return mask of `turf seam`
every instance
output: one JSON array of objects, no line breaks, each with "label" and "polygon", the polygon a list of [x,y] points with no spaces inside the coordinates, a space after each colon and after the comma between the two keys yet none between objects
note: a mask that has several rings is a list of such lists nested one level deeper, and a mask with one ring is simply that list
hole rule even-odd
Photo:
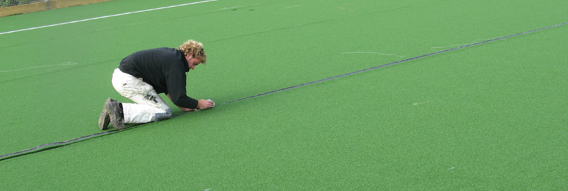
[{"label": "turf seam", "polygon": [[43,73],[35,74],[13,78],[1,81],[0,80],[0,84],[1,84],[18,80],[23,79],[32,78],[30,77],[35,77],[43,75],[51,74],[55,73],[62,72],[75,69],[87,67],[94,66],[111,62],[119,61],[121,59],[111,59],[109,60],[102,61],[86,64],[84,64],[73,67],[57,70],[52,71]]},{"label": "turf seam", "polygon": [[[218,106],[254,98],[284,91],[314,84],[335,79],[360,73],[397,64],[401,63],[415,60],[452,51],[474,46],[487,43],[509,38],[540,31],[564,25],[568,25],[568,22],[559,24],[515,34],[487,40],[453,48],[436,52],[414,57],[394,62],[373,67],[348,73],[323,79],[306,83],[288,87],[263,93],[252,96],[247,97],[238,99],[220,104]],[[125,128],[127,129],[122,130],[112,130],[94,134],[81,137],[65,141],[50,143],[42,145],[28,149],[4,155],[0,155],[0,161],[10,158],[12,158],[50,149],[64,146],[83,141],[89,139],[102,136],[111,134],[130,129],[137,126],[144,125],[142,124],[138,124]],[[174,118],[189,113],[189,112],[171,116]]]},{"label": "turf seam", "polygon": [[331,80],[343,77],[376,69],[388,66],[410,61],[426,57],[444,53],[473,46],[477,45],[491,42],[522,35],[526,34],[540,31],[568,24],[568,22],[563,23],[546,27],[529,31],[524,32],[506,36],[487,40],[475,43],[465,45],[450,49],[440,51],[432,53],[414,57],[398,61],[386,64],[373,67],[344,74],[315,81],[310,82],[298,85],[288,87],[268,92],[231,101],[220,104],[221,105],[258,97],[279,92],[287,90],[305,86],[317,83]]}]

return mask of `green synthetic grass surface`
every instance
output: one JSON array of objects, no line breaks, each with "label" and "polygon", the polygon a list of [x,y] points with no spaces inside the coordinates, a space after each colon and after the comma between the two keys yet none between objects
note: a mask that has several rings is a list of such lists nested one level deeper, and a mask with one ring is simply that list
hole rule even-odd
[{"label": "green synthetic grass surface", "polygon": [[[567,25],[449,52],[286,91],[219,106],[211,110],[190,113],[171,119],[49,150],[0,161],[0,178],[4,190],[156,190],[470,190],[566,190],[567,162],[567,65],[568,41],[564,37],[568,30]],[[358,1],[226,1],[219,1],[0,35],[0,85],[3,101],[0,136],[0,154],[6,154],[48,143],[67,140],[99,132],[96,122],[104,101],[109,96],[125,102],[131,102],[116,93],[110,83],[112,71],[124,56],[142,49],[160,47],[175,47],[190,38],[204,42],[209,57],[208,64],[188,73],[189,95],[196,98],[211,98],[219,104],[266,92],[494,38],[505,36],[566,22],[566,1],[533,2],[529,1]],[[116,1],[0,18],[0,32],[185,3],[191,1]]]}]

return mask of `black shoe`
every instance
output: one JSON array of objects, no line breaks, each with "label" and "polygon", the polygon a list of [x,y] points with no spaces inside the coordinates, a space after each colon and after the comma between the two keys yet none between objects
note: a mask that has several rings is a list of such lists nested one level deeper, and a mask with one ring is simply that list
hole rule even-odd
[{"label": "black shoe", "polygon": [[114,128],[119,129],[123,129],[125,128],[124,123],[124,119],[122,105],[120,102],[115,101],[111,99],[111,101],[109,102],[105,102],[104,108],[107,110],[107,113],[110,119],[110,123],[112,124]]},{"label": "black shoe", "polygon": [[99,118],[98,124],[100,129],[103,130],[107,130],[110,122],[110,118],[109,113],[111,113],[107,110],[106,105],[110,104],[112,102],[116,102],[116,101],[110,98],[108,98],[105,103],[103,109],[103,110]]}]

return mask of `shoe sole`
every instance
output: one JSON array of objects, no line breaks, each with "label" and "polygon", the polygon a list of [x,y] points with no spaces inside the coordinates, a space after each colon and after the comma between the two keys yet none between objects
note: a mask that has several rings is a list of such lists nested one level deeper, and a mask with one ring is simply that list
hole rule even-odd
[{"label": "shoe sole", "polygon": [[106,107],[106,105],[110,104],[111,102],[116,101],[110,98],[109,98],[105,101],[105,102],[102,113],[100,115],[98,122],[99,128],[102,130],[107,130],[110,123],[110,118],[109,113]]},{"label": "shoe sole", "polygon": [[113,101],[110,102],[105,104],[104,108],[106,109],[108,114],[110,118],[110,122],[113,126],[115,128],[120,130],[125,128],[124,125],[125,124],[121,121],[124,120],[120,116],[117,111],[119,102]]}]

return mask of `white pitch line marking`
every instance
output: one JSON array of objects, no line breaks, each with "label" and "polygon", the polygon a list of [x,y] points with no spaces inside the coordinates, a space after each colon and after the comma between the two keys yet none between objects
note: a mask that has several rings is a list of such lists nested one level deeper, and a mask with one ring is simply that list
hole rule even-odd
[{"label": "white pitch line marking", "polygon": [[51,27],[69,24],[88,21],[101,19],[126,15],[137,13],[147,12],[152,11],[170,8],[172,8],[184,6],[197,4],[211,2],[216,1],[218,0],[204,0],[206,1],[202,1],[175,5],[162,7],[143,10],[136,11],[117,14],[104,16],[85,19],[79,20],[60,23],[42,26],[16,30],[4,32],[1,32],[0,35],[13,33],[25,31],[38,29]]},{"label": "white pitch line marking", "polygon": [[40,68],[48,67],[61,66],[68,66],[75,65],[79,64],[72,61],[70,61],[60,64],[50,65],[34,66],[26,68],[21,68],[17,69],[7,70],[0,71],[0,73],[4,73],[11,72],[27,70],[31,69]]}]

